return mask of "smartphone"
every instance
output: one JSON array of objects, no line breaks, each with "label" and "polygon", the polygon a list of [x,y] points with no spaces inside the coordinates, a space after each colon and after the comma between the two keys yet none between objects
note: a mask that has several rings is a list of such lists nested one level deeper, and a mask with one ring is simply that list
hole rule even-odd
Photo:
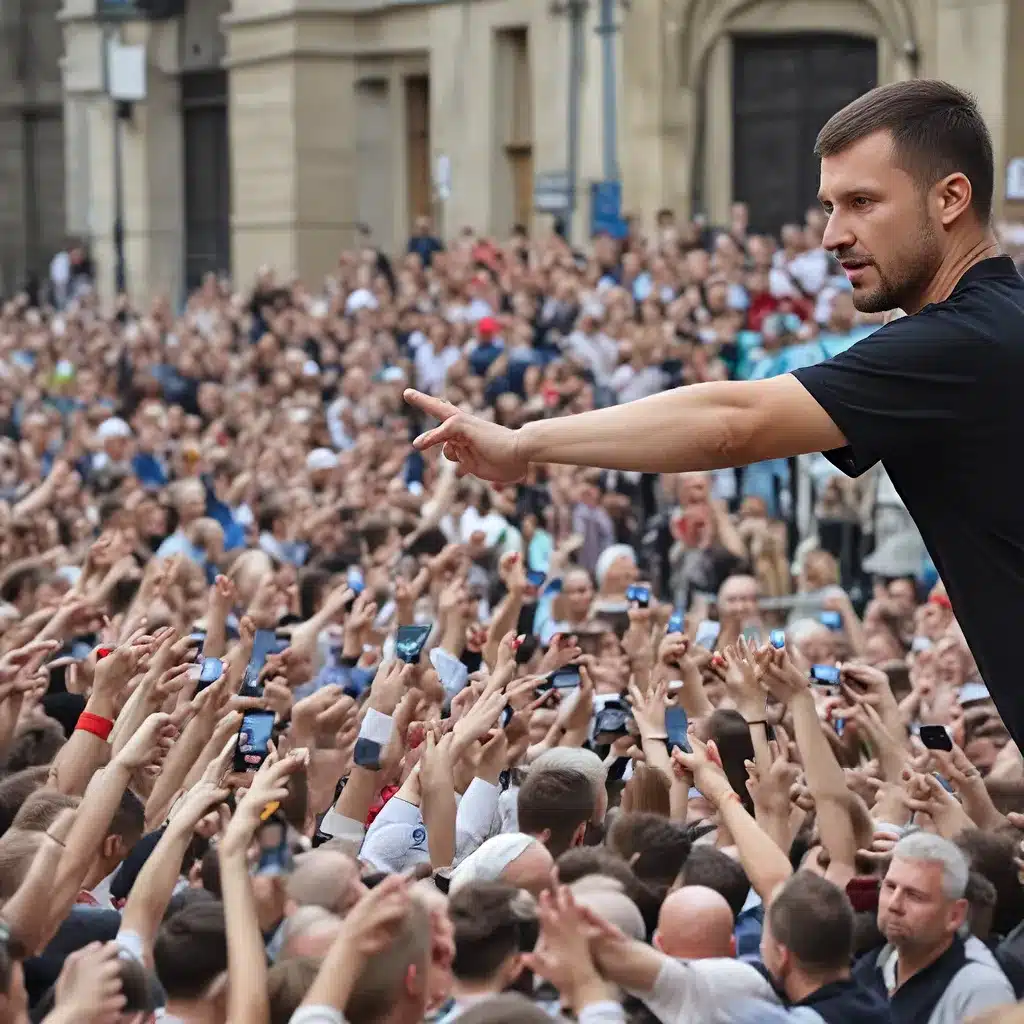
[{"label": "smartphone", "polygon": [[240,692],[244,696],[262,696],[262,687],[258,680],[269,655],[279,653],[288,645],[286,641],[280,640],[275,630],[262,629],[256,631],[254,638],[253,649],[250,661],[247,667]]},{"label": "smartphone", "polygon": [[207,635],[206,630],[195,630],[190,635],[190,640],[195,644],[198,651],[201,655]]},{"label": "smartphone", "polygon": [[880,880],[876,878],[859,877],[851,879],[846,885],[846,893],[853,907],[856,912],[864,912],[877,913],[880,887]]},{"label": "smartphone", "polygon": [[258,858],[253,870],[255,875],[285,875],[291,872],[293,865],[293,859],[288,838],[288,828],[286,820],[276,811],[258,828],[257,835],[259,849]]},{"label": "smartphone", "polygon": [[268,710],[255,710],[245,713],[238,734],[233,761],[233,771],[241,773],[252,773],[259,769],[267,758],[272,737],[275,718],[275,712]]},{"label": "smartphone", "polygon": [[645,608],[649,607],[651,597],[650,588],[644,585],[632,585],[627,588],[626,595],[626,600],[631,604],[635,603],[641,608]]},{"label": "smartphone", "polygon": [[595,715],[594,737],[611,737],[601,742],[609,742],[628,734],[628,722],[631,716],[631,712],[624,704],[607,705]]},{"label": "smartphone", "polygon": [[527,633],[523,641],[515,651],[514,659],[517,666],[527,665],[531,660],[536,652],[538,647],[538,641],[536,635],[531,633]]},{"label": "smartphone", "polygon": [[196,694],[202,691],[222,677],[224,669],[224,665],[221,659],[213,657],[203,658],[189,673],[197,681]]},{"label": "smartphone", "polygon": [[921,725],[919,735],[922,743],[928,750],[937,750],[949,752],[953,750],[953,743],[949,733],[945,726],[937,725]]},{"label": "smartphone", "polygon": [[696,644],[708,650],[712,651],[720,633],[720,623],[712,620],[703,620],[698,627],[695,640]]},{"label": "smartphone", "polygon": [[676,611],[670,616],[667,627],[667,634],[680,634],[684,632],[684,616],[682,612]]},{"label": "smartphone", "polygon": [[773,629],[770,634],[770,642],[772,647],[776,649],[783,649],[785,646],[786,638],[784,629]]},{"label": "smartphone", "polygon": [[430,622],[425,624],[401,626],[397,631],[395,646],[396,656],[401,660],[409,664],[415,664],[419,659],[433,626]]},{"label": "smartphone", "polygon": [[580,683],[580,670],[578,665],[569,665],[550,674],[549,678],[551,686],[556,689],[563,690],[573,689],[579,687]]},{"label": "smartphone", "polygon": [[665,712],[665,720],[669,753],[678,748],[687,753],[692,752],[688,739],[688,721],[685,711],[676,705],[670,705]]},{"label": "smartphone", "polygon": [[354,566],[348,570],[346,579],[347,585],[356,595],[361,594],[365,587],[364,579],[361,571],[358,567]]},{"label": "smartphone", "polygon": [[748,626],[743,629],[741,635],[748,644],[756,647],[760,647],[762,635],[759,628],[754,626]]},{"label": "smartphone", "polygon": [[499,726],[503,729],[507,727],[514,715],[514,709],[509,705],[503,709],[499,718]]},{"label": "smartphone", "polygon": [[527,582],[533,587],[539,590],[543,587],[546,579],[546,573],[538,570],[528,570],[526,573]]},{"label": "smartphone", "polygon": [[810,671],[810,677],[811,681],[819,685],[828,686],[837,686],[840,682],[840,671],[838,667],[833,665],[813,665]]},{"label": "smartphone", "polygon": [[837,611],[828,610],[820,612],[819,621],[830,630],[834,631],[838,631],[842,629],[843,624],[842,615]]}]

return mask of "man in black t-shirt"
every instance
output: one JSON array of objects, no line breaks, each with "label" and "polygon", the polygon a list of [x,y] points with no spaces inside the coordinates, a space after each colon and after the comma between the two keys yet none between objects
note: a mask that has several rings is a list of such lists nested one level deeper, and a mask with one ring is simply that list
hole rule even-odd
[{"label": "man in black t-shirt", "polygon": [[496,481],[521,480],[532,461],[658,473],[727,467],[822,450],[843,471],[855,476],[881,460],[924,537],[985,680],[1013,736],[1024,746],[1024,687],[1019,686],[1019,618],[1024,612],[1024,503],[1016,474],[1006,472],[1006,460],[1024,436],[1024,401],[1017,394],[1024,376],[1024,283],[1010,258],[1000,255],[990,223],[994,178],[991,138],[974,100],[944,82],[913,80],[875,89],[834,115],[819,135],[816,151],[821,158],[820,198],[828,219],[822,245],[837,257],[852,284],[855,306],[864,313],[900,309],[907,313],[830,361],[763,381],[706,383],[670,391],[630,404],[527,425],[515,432],[467,415],[441,400],[407,391],[407,400],[442,423],[415,441],[420,450],[443,443],[445,453],[469,472]]}]

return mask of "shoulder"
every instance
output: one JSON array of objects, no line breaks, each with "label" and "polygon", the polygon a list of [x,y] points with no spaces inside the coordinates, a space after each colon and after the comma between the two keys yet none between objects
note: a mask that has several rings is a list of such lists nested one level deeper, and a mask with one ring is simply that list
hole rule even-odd
[{"label": "shoulder", "polygon": [[1012,986],[1003,971],[995,964],[969,958],[962,968],[956,974],[947,987],[947,995],[961,1013],[973,1012],[992,1007],[1014,1003],[1016,1000]]}]

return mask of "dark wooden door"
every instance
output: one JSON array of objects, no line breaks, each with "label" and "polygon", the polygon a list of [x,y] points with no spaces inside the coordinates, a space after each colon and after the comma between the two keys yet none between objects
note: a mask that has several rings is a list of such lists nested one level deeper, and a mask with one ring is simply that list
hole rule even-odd
[{"label": "dark wooden door", "polygon": [[197,287],[206,273],[227,274],[230,270],[230,172],[226,73],[222,71],[185,73],[181,79],[184,133],[185,271],[185,287],[190,290]]},{"label": "dark wooden door", "polygon": [[874,39],[834,34],[800,34],[780,36],[735,36],[733,42],[733,197],[749,204],[752,230],[777,232],[784,222],[803,222],[805,211],[816,202],[819,168],[812,149],[818,132],[832,114],[877,84],[877,45]]}]

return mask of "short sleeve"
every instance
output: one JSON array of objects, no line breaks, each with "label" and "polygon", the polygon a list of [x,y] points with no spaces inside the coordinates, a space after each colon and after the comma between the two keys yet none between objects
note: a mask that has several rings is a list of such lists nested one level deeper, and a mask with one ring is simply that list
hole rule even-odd
[{"label": "short sleeve", "polygon": [[989,342],[971,331],[950,311],[937,306],[918,314],[893,321],[830,360],[793,371],[794,375],[847,438],[848,447],[824,454],[850,476],[858,476],[881,459],[903,454],[920,445],[941,443],[966,417],[978,398],[976,389],[988,364],[983,351]]}]

